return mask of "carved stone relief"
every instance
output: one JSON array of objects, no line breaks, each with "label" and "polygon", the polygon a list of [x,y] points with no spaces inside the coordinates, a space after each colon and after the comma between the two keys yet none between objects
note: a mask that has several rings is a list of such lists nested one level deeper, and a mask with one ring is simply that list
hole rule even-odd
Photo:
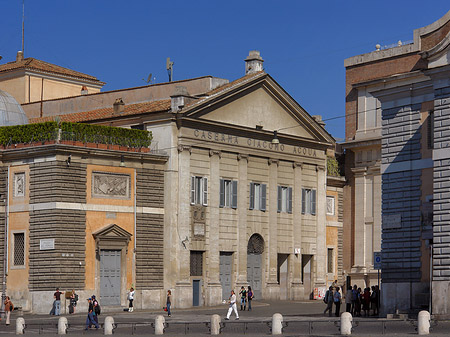
[{"label": "carved stone relief", "polygon": [[131,178],[130,175],[122,174],[118,174],[102,172],[92,172],[92,196],[95,197],[105,198],[109,198],[130,199],[130,182]]},{"label": "carved stone relief", "polygon": [[21,173],[15,173],[14,176],[14,197],[24,197],[25,195],[25,173],[23,172],[19,172]]}]

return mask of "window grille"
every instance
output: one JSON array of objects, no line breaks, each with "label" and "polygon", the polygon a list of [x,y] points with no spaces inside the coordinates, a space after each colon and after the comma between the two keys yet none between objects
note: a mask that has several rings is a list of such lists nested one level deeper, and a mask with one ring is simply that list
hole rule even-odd
[{"label": "window grille", "polygon": [[202,276],[203,274],[203,252],[199,251],[191,251],[190,254],[190,276]]},{"label": "window grille", "polygon": [[25,265],[25,234],[23,233],[14,233],[14,265],[17,266],[21,266]]},{"label": "window grille", "polygon": [[247,253],[250,254],[262,254],[264,251],[264,240],[261,236],[257,234],[253,234],[249,240],[247,249]]}]

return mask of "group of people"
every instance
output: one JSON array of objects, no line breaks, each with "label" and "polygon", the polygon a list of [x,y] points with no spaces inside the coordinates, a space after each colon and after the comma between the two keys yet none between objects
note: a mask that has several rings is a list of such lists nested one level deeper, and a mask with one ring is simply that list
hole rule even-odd
[{"label": "group of people", "polygon": [[[372,309],[372,315],[377,316],[379,313],[379,286],[374,286],[365,288],[364,291],[355,284],[352,289],[350,285],[345,295],[346,312],[350,313],[354,316],[362,316],[360,311],[364,311],[364,316],[370,316]],[[334,303],[335,308],[335,316],[339,318],[340,312],[340,308],[342,301],[342,296],[340,292],[340,287],[334,283],[328,289],[324,297],[324,302],[328,305],[324,311],[324,315],[328,312],[331,317]]]},{"label": "group of people", "polygon": [[[246,288],[242,286],[240,292],[239,290],[241,308],[240,306],[240,311],[245,311],[248,304],[248,311],[252,310],[251,303],[254,297],[254,296],[253,292],[250,285],[247,290]],[[227,315],[225,319],[229,321],[232,311],[234,310],[236,316],[236,320],[239,320],[239,316],[237,308],[237,303],[236,305],[237,299],[234,290],[231,290],[231,295],[230,295],[228,303],[229,303],[229,307]]]}]

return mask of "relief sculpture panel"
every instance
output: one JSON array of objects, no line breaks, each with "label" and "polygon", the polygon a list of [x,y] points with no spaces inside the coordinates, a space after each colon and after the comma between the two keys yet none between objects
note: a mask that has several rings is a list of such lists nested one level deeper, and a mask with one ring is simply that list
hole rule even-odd
[{"label": "relief sculpture panel", "polygon": [[92,196],[95,197],[105,198],[109,198],[130,199],[130,182],[131,178],[130,175],[123,174],[119,174],[100,172],[92,172]]}]

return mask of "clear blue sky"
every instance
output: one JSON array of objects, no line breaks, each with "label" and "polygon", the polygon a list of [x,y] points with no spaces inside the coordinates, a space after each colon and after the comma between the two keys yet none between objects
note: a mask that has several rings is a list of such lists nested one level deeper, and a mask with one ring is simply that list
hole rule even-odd
[{"label": "clear blue sky", "polygon": [[[362,0],[296,1],[264,1],[166,0],[162,1],[144,0],[98,0],[82,1],[60,0],[25,0],[25,57],[33,57],[92,75],[107,83],[103,91],[143,85],[151,72],[158,83],[168,81],[165,63],[168,56],[174,61],[174,80],[210,75],[233,80],[244,75],[244,60],[249,50],[260,49],[266,71],[301,105],[312,115],[321,114],[325,119],[345,115],[345,70],[343,64],[345,58],[372,51],[377,43],[384,45],[413,39],[413,29],[430,24],[444,15],[450,8],[450,0],[418,1],[414,0],[366,1]],[[21,49],[22,0],[0,0],[0,53],[3,57],[0,64],[14,60],[16,52]],[[344,118],[327,121],[327,129],[337,139],[344,137]]]}]

